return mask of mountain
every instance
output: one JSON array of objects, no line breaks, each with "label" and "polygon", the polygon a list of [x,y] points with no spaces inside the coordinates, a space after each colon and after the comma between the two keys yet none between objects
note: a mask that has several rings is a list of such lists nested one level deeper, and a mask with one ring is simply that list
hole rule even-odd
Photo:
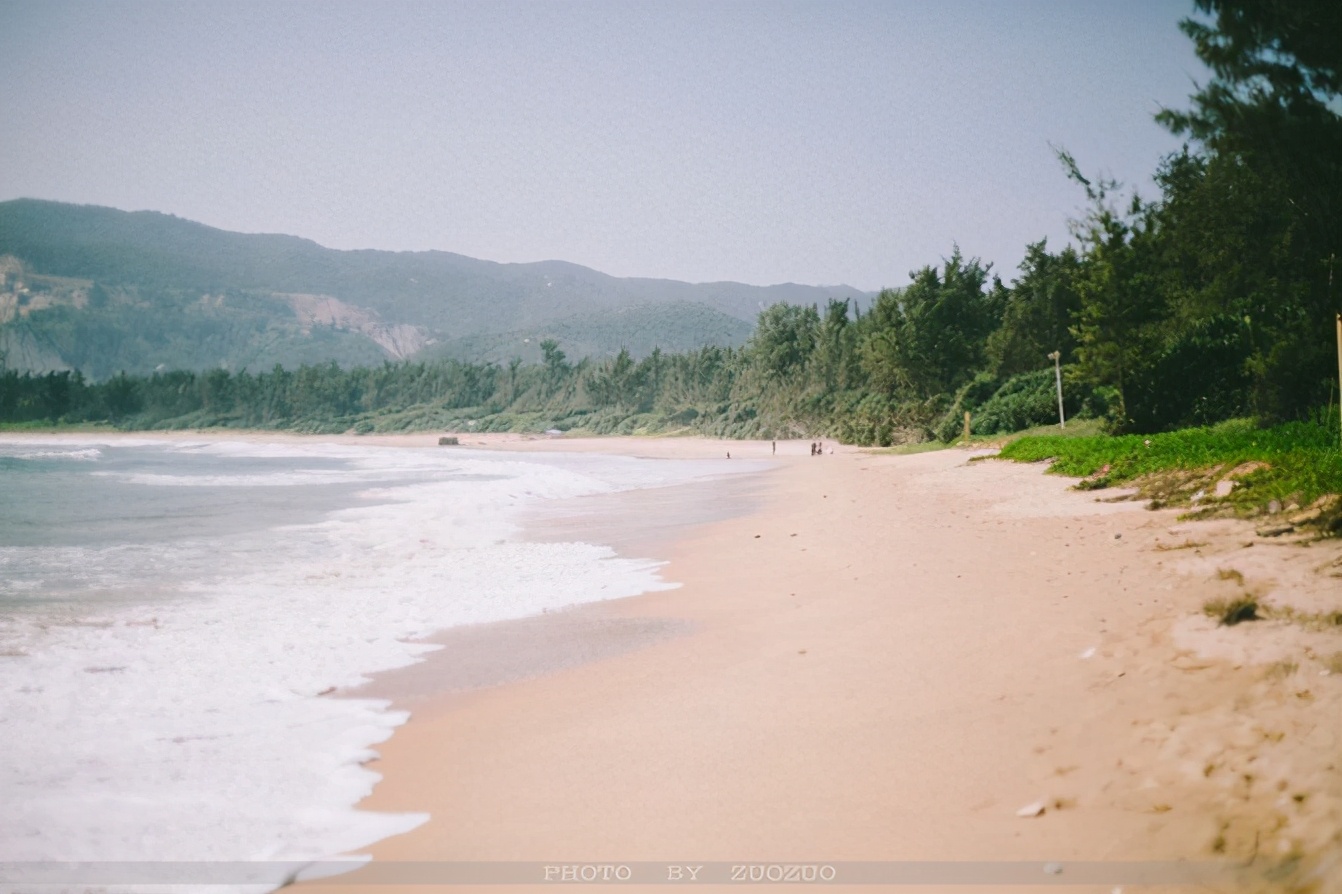
[{"label": "mountain", "polygon": [[666,280],[614,277],[561,260],[507,265],[445,252],[338,251],[295,236],[232,233],[164,214],[22,199],[0,203],[0,350],[8,367],[39,371],[75,368],[94,378],[166,368],[260,369],[332,361],[345,365],[446,356],[485,361],[534,358],[540,340],[554,337],[570,359],[611,355],[626,347],[637,357],[654,350],[680,351],[708,344],[739,345],[747,338],[760,309],[776,302],[822,305],[831,298],[867,301],[871,295],[846,286],[820,287],[789,284],[761,287],[729,282],[696,284]]}]

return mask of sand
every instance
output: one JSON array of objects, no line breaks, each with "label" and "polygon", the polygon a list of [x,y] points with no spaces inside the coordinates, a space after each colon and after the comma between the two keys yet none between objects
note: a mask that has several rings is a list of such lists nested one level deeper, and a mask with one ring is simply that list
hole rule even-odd
[{"label": "sand", "polygon": [[[1172,510],[1147,511],[1137,502],[1102,502],[1037,466],[980,461],[957,449],[911,456],[873,455],[847,447],[814,459],[804,443],[783,443],[751,514],[688,529],[654,546],[681,588],[512,624],[457,632],[429,662],[373,685],[414,712],[372,765],[383,777],[364,809],[431,813],[420,829],[372,846],[373,865],[343,878],[331,890],[403,890],[376,883],[388,867],[415,865],[421,883],[455,860],[560,863],[940,861],[1056,861],[1050,872],[1081,862],[1183,861],[1196,867],[1231,867],[1212,890],[1342,890],[1342,665],[1342,635],[1279,621],[1219,627],[1200,613],[1205,600],[1249,587],[1269,601],[1342,609],[1342,543],[1270,546],[1242,522],[1180,523]],[[594,449],[650,455],[768,456],[770,444],[675,439],[503,440],[492,443],[516,449]]]}]

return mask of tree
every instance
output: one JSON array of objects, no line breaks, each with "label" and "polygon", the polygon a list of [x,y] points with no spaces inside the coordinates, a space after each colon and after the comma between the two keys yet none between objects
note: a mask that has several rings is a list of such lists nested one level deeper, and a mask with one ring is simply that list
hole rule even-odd
[{"label": "tree", "polygon": [[102,390],[103,404],[111,420],[116,422],[138,411],[141,406],[138,380],[131,379],[122,370],[117,376],[103,383]]},{"label": "tree", "polygon": [[804,366],[815,347],[820,321],[816,307],[776,303],[760,313],[756,329],[749,342],[749,350],[758,366],[770,377],[785,378]]},{"label": "tree", "polygon": [[509,360],[507,371],[507,380],[508,394],[507,403],[511,404],[516,401],[519,393],[517,386],[518,372],[521,367],[523,362],[520,357],[514,357]]},{"label": "tree", "polygon": [[631,409],[639,405],[641,397],[640,393],[643,379],[639,365],[634,362],[628,350],[622,347],[616,357],[606,362],[590,373],[587,388],[597,406],[610,406]]},{"label": "tree", "polygon": [[883,289],[876,298],[864,319],[857,321],[861,332],[858,351],[860,367],[867,378],[867,387],[880,394],[891,396],[910,387],[906,372],[907,363],[901,335],[905,325],[901,290]]},{"label": "tree", "polygon": [[543,365],[547,392],[552,393],[558,389],[570,370],[565,353],[560,349],[557,341],[553,339],[544,339],[540,344],[543,356]]},{"label": "tree", "polygon": [[[1157,120],[1200,143],[1206,156],[1202,180],[1193,184],[1204,201],[1219,190],[1220,206],[1234,209],[1234,220],[1254,223],[1245,235],[1250,246],[1270,248],[1275,275],[1237,291],[1223,280],[1215,287],[1227,304],[1249,301],[1261,309],[1253,318],[1255,354],[1251,361],[1256,407],[1263,416],[1296,416],[1323,401],[1330,379],[1331,316],[1339,310],[1339,292],[1332,284],[1337,255],[1342,254],[1342,46],[1342,6],[1330,0],[1196,0],[1195,7],[1213,21],[1184,20],[1181,26],[1214,76],[1193,95],[1190,110],[1164,110]],[[1182,184],[1171,182],[1174,197],[1187,198]]]},{"label": "tree", "polygon": [[986,338],[1000,325],[1003,291],[999,283],[985,291],[991,265],[983,266],[977,257],[966,261],[957,246],[939,271],[931,265],[911,274],[912,284],[901,291],[883,291],[863,322],[862,363],[876,389],[887,392],[905,391],[910,398],[922,400],[940,394],[951,394],[984,366]]},{"label": "tree", "polygon": [[1214,77],[1193,96],[1193,109],[1183,112],[1168,110],[1157,116],[1162,123],[1219,149],[1239,148],[1256,152],[1273,143],[1284,144],[1284,136],[1263,127],[1271,119],[1317,125],[1338,117],[1328,104],[1342,93],[1342,7],[1330,0],[1195,0],[1195,9],[1214,18],[1213,25],[1187,18],[1179,26],[1193,40],[1198,57],[1212,70]]},{"label": "tree", "polygon": [[856,385],[860,374],[856,365],[857,355],[854,342],[855,330],[850,315],[850,300],[829,299],[818,329],[816,345],[811,359],[816,368],[816,376],[827,392],[847,389]]},{"label": "tree", "polygon": [[1019,268],[1022,274],[1006,295],[1001,327],[990,336],[987,348],[989,367],[995,376],[1003,379],[1042,368],[1048,364],[1047,355],[1056,350],[1062,353],[1063,362],[1070,362],[1075,348],[1075,339],[1070,330],[1081,307],[1076,282],[1081,270],[1080,255],[1069,245],[1056,255],[1048,252],[1046,239],[1029,245]]},{"label": "tree", "polygon": [[1087,384],[1112,387],[1117,400],[1111,408],[1112,422],[1122,431],[1133,425],[1127,404],[1129,380],[1151,363],[1162,342],[1166,308],[1156,256],[1158,205],[1145,202],[1134,193],[1125,207],[1116,206],[1110,196],[1122,186],[1108,177],[1092,181],[1082,175],[1073,157],[1063,149],[1056,153],[1070,179],[1082,186],[1092,207],[1083,219],[1071,221],[1073,234],[1081,244],[1083,261],[1074,282],[1079,302],[1071,331],[1076,341],[1075,353],[1079,374]]},{"label": "tree", "polygon": [[76,392],[82,389],[83,377],[77,372],[73,374],[68,371],[50,372],[44,378],[44,388],[41,398],[45,416],[52,422],[58,421],[71,410]]}]

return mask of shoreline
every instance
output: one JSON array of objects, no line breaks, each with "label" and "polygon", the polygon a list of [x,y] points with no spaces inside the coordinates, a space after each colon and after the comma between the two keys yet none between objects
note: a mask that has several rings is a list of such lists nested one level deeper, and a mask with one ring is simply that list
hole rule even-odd
[{"label": "shoreline", "polygon": [[[963,450],[895,457],[844,449],[811,463],[781,456],[756,513],[679,532],[661,576],[683,586],[599,605],[600,623],[676,632],[466,691],[417,694],[412,717],[383,747],[372,767],[384,777],[361,809],[431,814],[428,824],[370,847],[373,862],[330,889],[382,890],[375,867],[410,861],[737,861],[950,860],[1217,861],[1244,866],[1241,882],[1256,890],[1269,868],[1286,866],[1288,881],[1321,883],[1342,865],[1342,783],[1334,754],[1342,727],[1342,674],[1320,675],[1339,636],[1274,621],[1220,629],[1200,614],[1201,603],[1243,585],[1270,589],[1281,578],[1300,604],[1328,603],[1335,585],[1318,569],[1342,557],[1336,541],[1293,553],[1282,547],[1245,548],[1246,524],[1177,521],[1175,512],[1099,501],[1033,466],[967,462]],[[554,617],[532,620],[537,630],[571,646],[591,629]],[[673,439],[650,450],[711,455],[719,444]],[[602,451],[649,450],[642,439],[602,439]],[[540,441],[533,449],[588,449],[581,441]],[[1244,567],[1239,582],[1217,572],[1230,562]],[[1042,814],[1024,819],[1017,811],[1038,804]]]},{"label": "shoreline", "polygon": [[[420,641],[439,647],[412,666],[374,673],[364,686],[338,692],[341,697],[384,699],[392,703],[390,710],[417,710],[447,698],[541,676],[623,654],[694,632],[699,624],[685,619],[631,614],[622,604],[644,599],[660,591],[656,590],[619,598],[584,602],[539,614],[488,623],[457,626],[439,630]],[[680,537],[711,524],[752,514],[762,482],[773,470],[739,472],[728,477],[545,501],[523,514],[521,540],[536,543],[580,541],[611,548],[618,557],[664,566]],[[659,572],[658,578],[676,585]]]},{"label": "shoreline", "polygon": [[[804,455],[809,442],[798,438],[776,441],[709,438],[693,435],[619,435],[571,437],[521,433],[421,432],[386,434],[311,434],[277,430],[212,428],[208,429],[126,431],[112,429],[83,431],[45,430],[0,430],[0,442],[67,442],[83,443],[91,440],[120,441],[160,441],[174,443],[205,441],[230,441],[252,443],[326,443],[352,446],[440,448],[438,441],[444,435],[460,439],[458,445],[442,446],[443,450],[500,450],[526,452],[598,453],[633,457],[678,459],[711,458],[769,459],[775,455],[770,445],[776,443],[779,457]],[[820,438],[827,447],[839,447],[836,441]],[[843,447],[851,451],[865,448]]]}]

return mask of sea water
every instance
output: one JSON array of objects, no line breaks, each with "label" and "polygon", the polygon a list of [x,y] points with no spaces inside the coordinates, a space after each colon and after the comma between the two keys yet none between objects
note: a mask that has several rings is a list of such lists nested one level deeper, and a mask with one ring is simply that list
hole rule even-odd
[{"label": "sea water", "polygon": [[650,460],[574,454],[516,454],[437,448],[367,447],[343,443],[52,439],[0,439],[0,864],[48,861],[267,861],[296,864],[350,852],[424,822],[425,816],[355,810],[379,777],[362,764],[407,716],[380,700],[330,697],[330,692],[365,682],[369,673],[411,664],[432,647],[414,640],[447,627],[534,615],[546,610],[666,588],[653,561],[621,557],[597,542],[526,542],[517,519],[545,500],[669,485],[745,471],[747,462]]}]

